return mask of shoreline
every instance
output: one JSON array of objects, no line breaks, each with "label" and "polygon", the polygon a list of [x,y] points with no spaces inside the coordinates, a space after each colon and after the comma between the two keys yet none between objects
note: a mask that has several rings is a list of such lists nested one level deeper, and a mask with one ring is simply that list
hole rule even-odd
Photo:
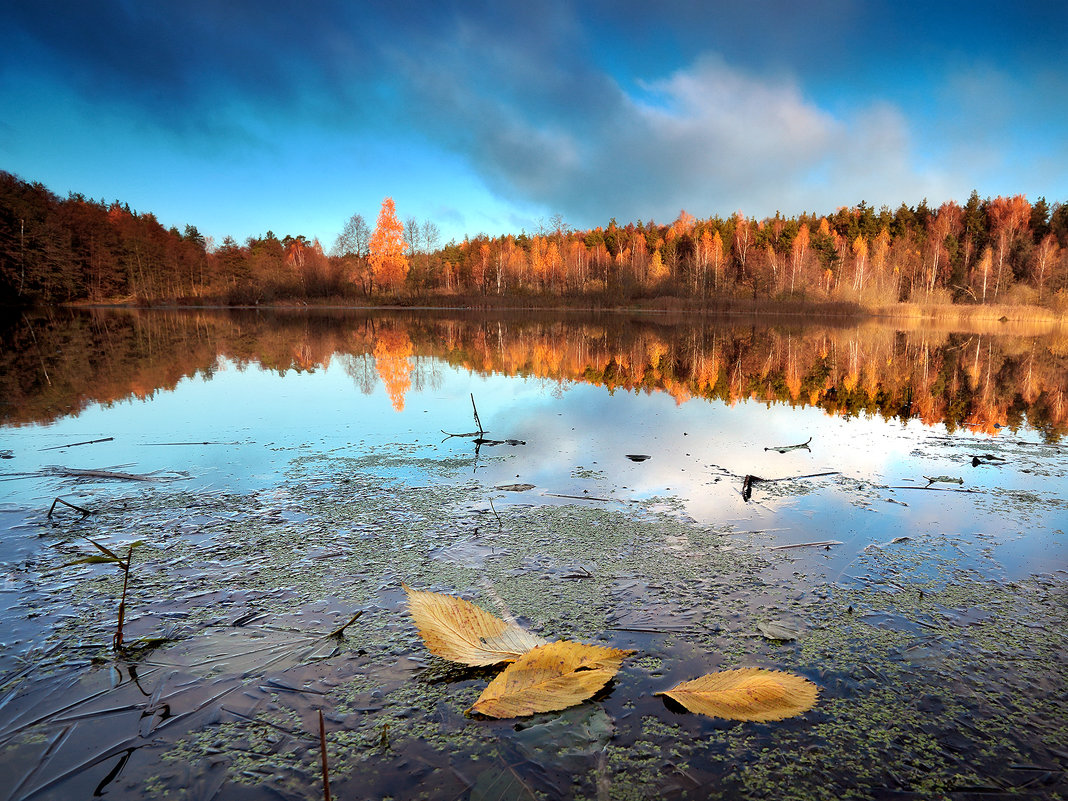
[{"label": "shoreline", "polygon": [[1042,306],[1026,305],[977,305],[897,303],[889,305],[869,306],[843,301],[812,302],[798,301],[785,302],[731,298],[710,304],[699,304],[671,296],[666,296],[628,304],[601,304],[596,302],[580,304],[544,303],[498,303],[467,296],[445,296],[437,298],[392,299],[385,303],[362,301],[344,302],[340,299],[329,298],[313,302],[295,300],[252,304],[230,304],[219,302],[141,302],[125,299],[105,301],[78,301],[50,305],[59,308],[117,308],[140,309],[309,310],[323,309],[403,311],[431,310],[496,311],[604,312],[621,313],[681,313],[710,315],[745,314],[799,316],[818,312],[821,316],[890,319],[960,319],[1006,321],[1024,320],[1057,323],[1068,322],[1068,313]]}]

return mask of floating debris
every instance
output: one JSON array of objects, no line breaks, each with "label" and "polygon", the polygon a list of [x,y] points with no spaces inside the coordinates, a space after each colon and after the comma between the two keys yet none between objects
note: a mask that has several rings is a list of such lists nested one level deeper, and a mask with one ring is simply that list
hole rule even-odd
[{"label": "floating debris", "polygon": [[811,436],[806,442],[795,445],[785,446],[765,447],[763,451],[775,451],[780,453],[784,453],[802,449],[811,451],[809,446],[812,440]]},{"label": "floating debris", "polygon": [[955,483],[961,485],[964,483],[963,478],[959,477],[952,477],[943,475],[931,477],[927,476],[922,477],[927,480],[929,485],[936,483]]},{"label": "floating debris", "polygon": [[828,547],[834,545],[839,545],[843,543],[841,541],[827,540],[825,541],[807,542],[801,543],[780,545],[770,547],[769,550],[781,550],[805,547]]},{"label": "floating debris", "polygon": [[784,623],[776,621],[767,622],[761,621],[756,624],[758,631],[766,638],[770,640],[785,641],[792,641],[796,640],[800,637],[801,633],[800,629]]}]

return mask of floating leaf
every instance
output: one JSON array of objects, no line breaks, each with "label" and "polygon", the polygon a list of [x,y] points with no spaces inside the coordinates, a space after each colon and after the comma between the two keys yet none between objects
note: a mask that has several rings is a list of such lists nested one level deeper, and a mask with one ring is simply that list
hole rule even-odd
[{"label": "floating leaf", "polygon": [[410,613],[427,647],[433,654],[452,661],[471,666],[486,666],[515,660],[533,648],[543,644],[545,640],[517,626],[494,616],[471,603],[459,598],[437,593],[414,590],[404,585],[408,596]]},{"label": "floating leaf", "polygon": [[779,720],[803,713],[815,705],[819,688],[807,679],[790,673],[758,668],[744,668],[719,672],[680,683],[671,689],[657,694],[668,696],[693,712],[726,719],[763,722]]},{"label": "floating leaf", "polygon": [[490,717],[507,718],[563,709],[586,700],[604,686],[617,673],[623,658],[635,652],[567,641],[556,641],[539,646],[525,654],[509,666],[490,683],[470,710]]}]

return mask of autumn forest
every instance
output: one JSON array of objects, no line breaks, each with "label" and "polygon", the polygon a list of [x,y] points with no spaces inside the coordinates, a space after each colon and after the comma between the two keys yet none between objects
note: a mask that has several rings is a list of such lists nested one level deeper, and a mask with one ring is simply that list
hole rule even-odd
[{"label": "autumn forest", "polygon": [[316,239],[268,232],[240,243],[229,237],[213,243],[192,226],[165,228],[151,213],[74,194],[62,199],[43,186],[0,171],[0,303],[12,305],[95,302],[251,305],[332,300],[349,303],[443,303],[459,297],[469,304],[618,305],[659,297],[705,307],[733,299],[851,304],[874,309],[897,303],[1030,305],[1068,311],[1068,205],[1019,196],[982,199],[974,191],[967,202],[874,209],[863,203],[828,214],[750,219],[741,211],[730,217],[697,218],[683,210],[671,224],[638,221],[575,231],[558,216],[535,231],[495,237],[479,236],[442,245],[436,223],[402,216],[387,197],[374,224],[354,214],[328,249]]}]

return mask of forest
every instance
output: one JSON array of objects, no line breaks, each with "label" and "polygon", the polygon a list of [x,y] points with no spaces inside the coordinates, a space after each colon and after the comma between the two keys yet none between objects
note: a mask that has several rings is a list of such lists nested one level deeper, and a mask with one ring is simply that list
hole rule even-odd
[{"label": "forest", "polygon": [[0,305],[75,303],[246,305],[321,302],[442,305],[458,299],[469,305],[612,306],[666,297],[701,307],[742,299],[771,302],[846,303],[863,309],[900,303],[1047,307],[1060,315],[1068,311],[1068,204],[1018,196],[981,199],[974,190],[966,202],[874,209],[863,202],[828,214],[750,219],[742,213],[699,219],[683,210],[671,224],[639,221],[576,231],[558,216],[535,231],[494,237],[480,235],[441,245],[434,221],[399,220],[392,199],[386,198],[373,229],[359,213],[350,218],[328,252],[317,239],[268,232],[240,243],[229,236],[217,243],[205,238],[194,225],[165,228],[153,214],[75,194],[62,199],[44,187],[0,170]]}]

